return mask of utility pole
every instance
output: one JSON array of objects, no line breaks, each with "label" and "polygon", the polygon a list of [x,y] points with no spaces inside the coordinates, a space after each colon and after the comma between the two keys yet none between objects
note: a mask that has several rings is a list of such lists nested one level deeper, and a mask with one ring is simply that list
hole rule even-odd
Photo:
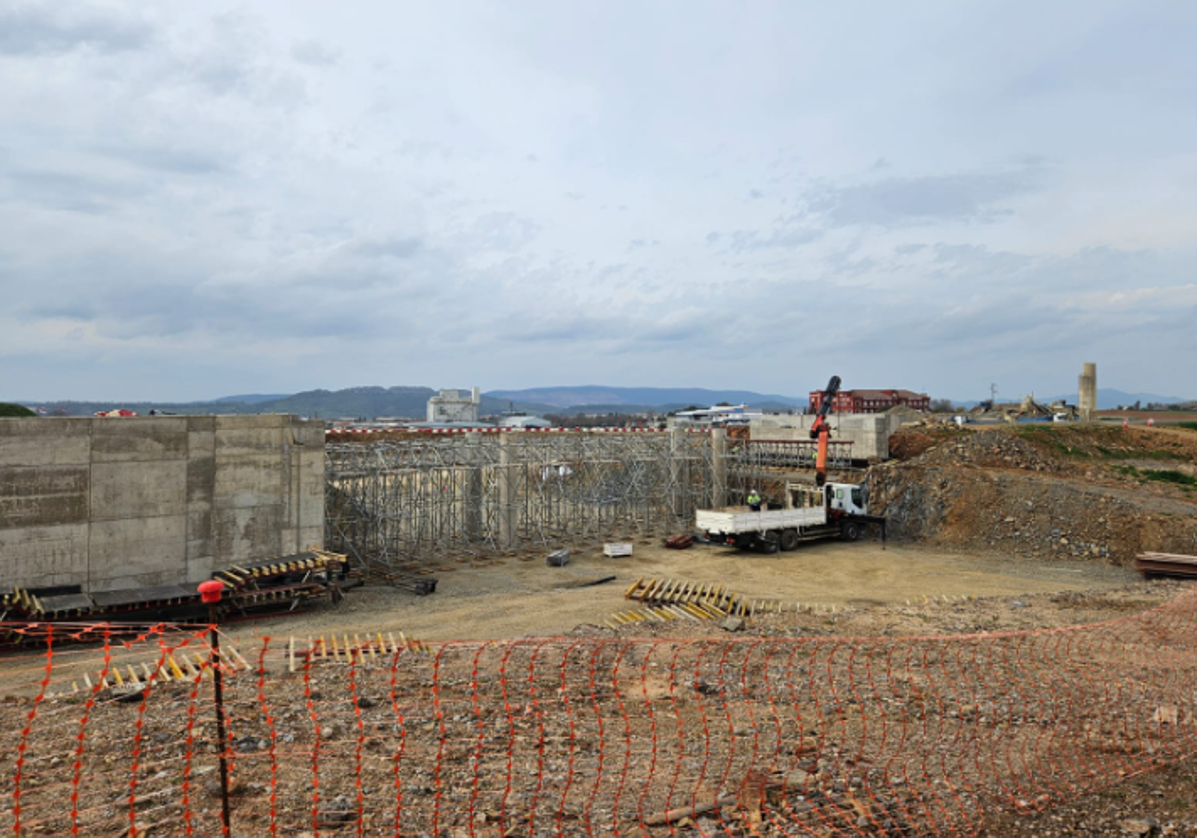
[{"label": "utility pole", "polygon": [[991,383],[990,388],[991,398],[991,402],[996,405],[996,397],[998,390],[996,383]]}]

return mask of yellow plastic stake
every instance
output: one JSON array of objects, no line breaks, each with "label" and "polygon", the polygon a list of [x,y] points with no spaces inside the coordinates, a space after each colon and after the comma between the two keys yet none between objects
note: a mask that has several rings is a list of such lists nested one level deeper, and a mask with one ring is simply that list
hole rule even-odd
[{"label": "yellow plastic stake", "polygon": [[128,665],[129,679],[134,685],[140,685],[140,680],[132,664]]},{"label": "yellow plastic stake", "polygon": [[390,646],[390,654],[395,654],[399,649],[392,632],[388,632],[388,638]]},{"label": "yellow plastic stake", "polygon": [[173,655],[168,655],[167,661],[172,672],[177,680],[181,680],[185,678],[185,674],[179,666]]},{"label": "yellow plastic stake", "polygon": [[118,666],[114,666],[112,670],[116,681],[117,686],[123,686],[124,682],[120,672],[119,665]]}]

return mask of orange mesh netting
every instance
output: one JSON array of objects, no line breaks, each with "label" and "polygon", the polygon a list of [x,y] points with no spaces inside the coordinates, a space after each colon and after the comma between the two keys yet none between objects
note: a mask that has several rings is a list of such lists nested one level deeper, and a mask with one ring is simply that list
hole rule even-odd
[{"label": "orange mesh netting", "polygon": [[48,625],[4,628],[20,644],[0,657],[8,798],[0,826],[14,834],[124,834],[151,826],[153,836],[220,834],[219,752],[228,761],[233,835],[615,835],[640,827],[661,835],[971,834],[982,828],[986,814],[1043,809],[1194,753],[1195,594],[1188,593],[1152,611],[1100,624],[1039,632],[915,638],[874,638],[653,640],[587,637],[425,645],[343,636],[336,647],[259,638],[254,648],[221,646],[228,738],[219,743],[213,714],[212,655],[205,628]]}]

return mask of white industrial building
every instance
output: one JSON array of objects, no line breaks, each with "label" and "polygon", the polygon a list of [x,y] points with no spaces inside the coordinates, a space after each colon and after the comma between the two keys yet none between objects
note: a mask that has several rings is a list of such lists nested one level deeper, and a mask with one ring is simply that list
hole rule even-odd
[{"label": "white industrial building", "polygon": [[506,413],[499,421],[499,427],[517,429],[543,429],[552,427],[552,423],[545,419],[539,417],[522,414],[511,415]]},{"label": "white industrial building", "polygon": [[474,424],[478,423],[481,396],[479,387],[475,387],[469,392],[453,389],[440,390],[438,394],[428,399],[426,421],[430,423],[463,423]]}]

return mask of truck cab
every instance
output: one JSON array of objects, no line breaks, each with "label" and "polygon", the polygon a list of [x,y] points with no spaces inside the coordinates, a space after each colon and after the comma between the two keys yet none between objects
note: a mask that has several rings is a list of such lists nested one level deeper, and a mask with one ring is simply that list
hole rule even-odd
[{"label": "truck cab", "polygon": [[856,484],[827,483],[824,488],[826,492],[828,508],[849,515],[867,515],[867,499],[864,487]]},{"label": "truck cab", "polygon": [[864,487],[858,484],[828,483],[821,487],[802,483],[790,483],[786,485],[785,509],[805,509],[815,507],[824,507],[833,518],[843,514],[850,515],[867,515],[867,499]]}]

